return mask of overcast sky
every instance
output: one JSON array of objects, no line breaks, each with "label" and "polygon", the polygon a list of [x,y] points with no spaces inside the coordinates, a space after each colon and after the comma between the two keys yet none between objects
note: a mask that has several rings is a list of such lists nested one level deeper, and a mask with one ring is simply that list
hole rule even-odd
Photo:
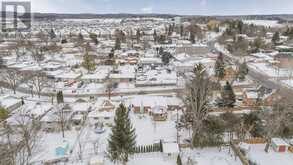
[{"label": "overcast sky", "polygon": [[43,12],[66,13],[161,13],[176,14],[199,15],[234,15],[257,14],[293,14],[293,0],[31,0],[32,4],[32,8],[34,12]]}]

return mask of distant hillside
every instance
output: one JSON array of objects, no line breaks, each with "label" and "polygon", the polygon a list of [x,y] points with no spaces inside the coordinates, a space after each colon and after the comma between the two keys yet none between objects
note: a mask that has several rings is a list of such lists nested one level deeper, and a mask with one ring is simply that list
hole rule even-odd
[{"label": "distant hillside", "polygon": [[178,15],[164,14],[130,14],[126,13],[114,14],[87,14],[89,13],[81,14],[64,14],[46,13],[34,13],[34,18],[37,19],[86,19],[105,18],[134,18],[141,17],[139,18],[148,17],[167,18],[172,18]]},{"label": "distant hillside", "polygon": [[47,13],[32,13],[34,17],[34,19],[85,19],[106,18],[137,18],[137,17],[141,18],[146,17],[167,18],[172,18],[177,16],[181,16],[187,18],[195,18],[206,17],[210,17],[222,20],[227,19],[244,19],[265,20],[277,20],[281,22],[286,22],[288,21],[293,22],[293,14],[288,14],[268,15],[231,15],[227,16],[215,15],[211,16],[193,15],[186,15],[166,14],[155,14],[157,13],[151,14],[131,14],[127,13],[111,14],[93,14],[89,13],[73,14],[67,14]]}]

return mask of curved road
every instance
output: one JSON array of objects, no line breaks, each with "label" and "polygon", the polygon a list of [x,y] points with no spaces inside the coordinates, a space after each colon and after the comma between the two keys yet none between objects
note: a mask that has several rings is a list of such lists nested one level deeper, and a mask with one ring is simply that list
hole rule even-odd
[{"label": "curved road", "polygon": [[[283,100],[287,101],[287,103],[293,104],[292,102],[293,94],[293,88],[291,88],[281,82],[274,80],[265,73],[259,71],[253,68],[248,66],[249,68],[249,76],[253,79],[267,88],[272,89],[278,90],[278,92],[282,97],[283,95]],[[215,47],[215,42],[211,42],[207,45],[209,45],[210,49],[216,50],[217,52],[221,52],[227,60],[232,62],[233,63],[238,65],[240,64],[239,60],[236,56],[232,56],[221,50]]]}]

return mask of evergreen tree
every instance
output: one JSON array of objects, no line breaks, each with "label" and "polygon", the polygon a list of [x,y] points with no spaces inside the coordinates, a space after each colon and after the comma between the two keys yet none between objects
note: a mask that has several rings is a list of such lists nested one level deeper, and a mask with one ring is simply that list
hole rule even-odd
[{"label": "evergreen tree", "polygon": [[115,50],[120,50],[121,48],[121,42],[120,38],[117,37],[115,41]]},{"label": "evergreen tree", "polygon": [[136,37],[137,43],[140,43],[140,40],[141,34],[139,29],[137,29],[136,33]]},{"label": "evergreen tree", "polygon": [[95,44],[96,46],[98,43],[98,38],[97,40],[98,35],[94,33],[90,33],[89,36],[91,39]]},{"label": "evergreen tree", "polygon": [[182,163],[181,156],[179,154],[177,157],[177,165],[182,165]]},{"label": "evergreen tree", "polygon": [[57,94],[57,104],[65,103],[64,102],[63,92],[61,91],[60,90]]},{"label": "evergreen tree", "polygon": [[214,71],[215,69],[215,77],[219,78],[217,79],[219,80],[224,78],[225,76],[225,69],[224,58],[222,53],[220,53],[219,56],[218,56],[216,61]]},{"label": "evergreen tree", "polygon": [[110,160],[115,163],[121,163],[125,165],[128,161],[129,159],[129,155],[131,155],[135,153],[135,149],[136,143],[135,138],[136,140],[135,130],[132,125],[129,116],[129,112],[123,104],[120,104],[119,108],[117,108],[114,121],[115,123],[113,127],[112,128],[112,132],[108,141],[108,149],[107,153]]},{"label": "evergreen tree", "polygon": [[180,36],[182,37],[184,33],[184,26],[182,25],[180,25]]},{"label": "evergreen tree", "polygon": [[195,36],[194,32],[190,32],[190,36],[189,40],[193,45],[195,42]]},{"label": "evergreen tree", "polygon": [[61,44],[63,44],[67,43],[67,39],[65,38],[61,40]]},{"label": "evergreen tree", "polygon": [[153,33],[153,37],[155,44],[157,42],[157,38],[158,38],[156,30],[155,29]]},{"label": "evergreen tree", "polygon": [[256,52],[254,53],[259,52],[259,50],[265,46],[265,42],[263,41],[261,37],[257,37],[253,42],[252,47],[253,45],[254,50],[252,51]]},{"label": "evergreen tree", "polygon": [[164,51],[164,50],[161,46],[159,49],[159,55],[163,55]]},{"label": "evergreen tree", "polygon": [[56,35],[54,30],[52,28],[49,34],[51,39],[57,38],[56,37]]},{"label": "evergreen tree", "polygon": [[168,65],[170,61],[170,59],[172,56],[170,52],[163,52],[161,57],[162,59],[162,63],[163,61],[164,65]]},{"label": "evergreen tree", "polygon": [[9,113],[8,112],[5,108],[0,107],[0,121],[2,121],[8,118]]},{"label": "evergreen tree", "polygon": [[94,71],[96,69],[96,65],[94,60],[88,53],[87,51],[83,58],[82,66],[89,71],[87,72],[89,73],[90,71]]},{"label": "evergreen tree", "polygon": [[223,88],[221,94],[221,99],[220,106],[226,107],[230,107],[230,108],[234,107],[234,104],[236,101],[235,95],[232,87],[229,82],[226,82],[226,84]]},{"label": "evergreen tree", "polygon": [[0,69],[4,67],[3,62],[3,58],[4,57],[0,56]]},{"label": "evergreen tree", "polygon": [[173,30],[172,25],[169,25],[168,28],[168,34],[167,32],[168,36],[171,36],[173,32]]},{"label": "evergreen tree", "polygon": [[238,21],[237,24],[238,32],[241,34],[243,34],[244,28],[244,23],[242,21]]},{"label": "evergreen tree", "polygon": [[23,97],[21,97],[21,104],[24,105],[25,103]]},{"label": "evergreen tree", "polygon": [[280,36],[279,32],[275,32],[272,38],[272,42],[275,46],[280,40]]}]

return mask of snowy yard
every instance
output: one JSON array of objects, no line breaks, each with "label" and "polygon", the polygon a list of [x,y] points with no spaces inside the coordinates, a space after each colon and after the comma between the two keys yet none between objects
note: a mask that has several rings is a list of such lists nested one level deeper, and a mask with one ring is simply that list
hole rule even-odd
[{"label": "snowy yard", "polygon": [[283,80],[282,83],[283,83],[292,88],[293,88],[293,80]]},{"label": "snowy yard", "polygon": [[173,121],[168,120],[163,122],[154,122],[149,115],[145,115],[140,117],[137,115],[133,115],[131,116],[133,124],[136,130],[137,138],[137,144],[140,145],[147,145],[155,143],[160,141],[160,139],[167,141],[176,141],[176,133],[175,122]]},{"label": "snowy yard", "polygon": [[259,144],[257,145],[250,145],[250,150],[248,156],[251,160],[255,161],[259,165],[276,165],[280,164],[285,165],[292,165],[293,163],[293,154],[291,153],[279,153],[275,152],[271,147],[269,151],[267,154],[264,150],[265,148],[265,144]]},{"label": "snowy yard", "polygon": [[218,148],[212,148],[196,149],[192,150],[188,149],[182,151],[183,155],[183,162],[190,157],[197,165],[240,165],[242,164],[238,158],[236,158],[236,160],[232,150],[232,148],[229,154],[229,148],[227,147],[223,148],[222,148],[220,152]]}]

